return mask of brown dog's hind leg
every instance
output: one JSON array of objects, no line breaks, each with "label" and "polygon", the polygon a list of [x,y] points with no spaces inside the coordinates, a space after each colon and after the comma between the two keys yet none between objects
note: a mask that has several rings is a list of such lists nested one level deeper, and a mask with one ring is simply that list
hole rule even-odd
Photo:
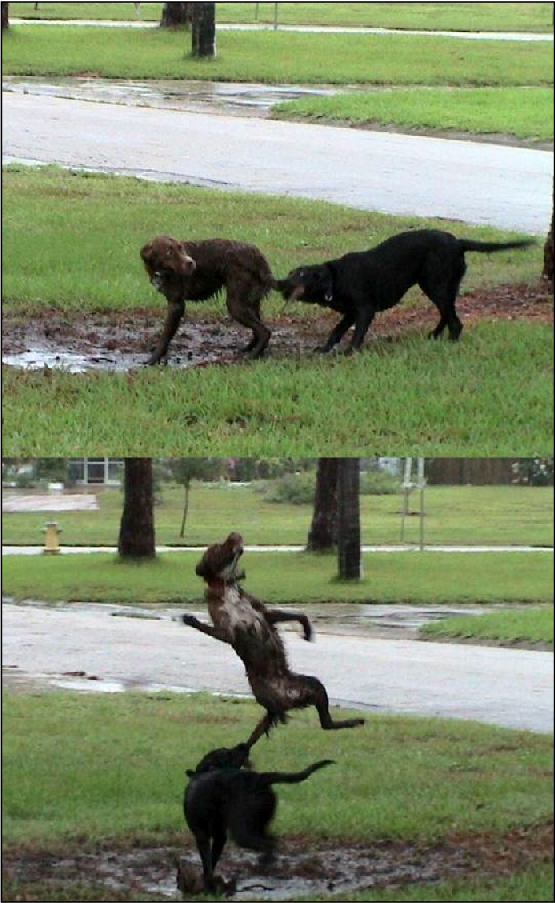
[{"label": "brown dog's hind leg", "polygon": [[303,705],[314,705],[318,711],[321,727],[325,730],[334,730],[352,728],[363,725],[365,723],[363,718],[347,719],[339,721],[334,721],[331,717],[329,710],[329,699],[326,689],[320,681],[313,677],[304,677],[298,679],[305,681],[305,689]]},{"label": "brown dog's hind leg", "polygon": [[260,297],[260,289],[255,290],[253,298],[253,289],[246,287],[234,287],[233,293],[229,290],[227,300],[227,307],[231,317],[245,327],[252,329],[253,337],[245,349],[246,355],[251,359],[256,359],[262,356],[270,340],[271,332],[263,323],[260,317],[259,309]]}]

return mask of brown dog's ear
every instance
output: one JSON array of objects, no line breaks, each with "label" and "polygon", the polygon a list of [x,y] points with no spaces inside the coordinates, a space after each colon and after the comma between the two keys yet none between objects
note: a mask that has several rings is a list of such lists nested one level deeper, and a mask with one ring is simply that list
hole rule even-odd
[{"label": "brown dog's ear", "polygon": [[199,561],[196,567],[196,571],[197,576],[204,578],[208,574],[207,570],[205,556]]},{"label": "brown dog's ear", "polygon": [[152,251],[152,242],[149,242],[141,248],[140,255],[143,261],[146,262],[150,259]]}]

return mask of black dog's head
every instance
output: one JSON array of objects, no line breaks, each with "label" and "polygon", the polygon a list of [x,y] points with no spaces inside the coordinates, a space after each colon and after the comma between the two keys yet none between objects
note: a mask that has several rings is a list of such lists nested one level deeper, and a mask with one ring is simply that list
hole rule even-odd
[{"label": "black dog's head", "polygon": [[244,572],[238,570],[239,562],[244,550],[242,536],[237,533],[231,533],[223,543],[210,545],[196,567],[196,574],[201,577],[209,584],[223,580],[228,584],[244,578]]},{"label": "black dog's head", "polygon": [[250,750],[250,746],[244,742],[232,748],[221,748],[211,751],[199,762],[194,770],[187,770],[186,774],[190,777],[201,774],[217,770],[226,769],[238,769],[242,767],[251,767],[248,758]]},{"label": "black dog's head", "polygon": [[307,303],[313,303],[325,306],[330,304],[333,299],[333,276],[331,268],[327,264],[305,266],[292,270],[284,280],[276,280],[276,288],[287,301],[294,300],[300,300]]}]

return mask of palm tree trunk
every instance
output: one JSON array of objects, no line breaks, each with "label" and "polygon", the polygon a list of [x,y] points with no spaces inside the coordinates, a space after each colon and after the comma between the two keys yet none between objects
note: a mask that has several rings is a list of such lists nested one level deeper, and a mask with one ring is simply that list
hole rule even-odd
[{"label": "palm tree trunk", "polygon": [[139,559],[155,557],[155,538],[153,504],[153,481],[152,458],[126,458],[124,464],[124,504],[120,527],[118,550],[121,559]]},{"label": "palm tree trunk", "polygon": [[200,57],[215,57],[216,53],[216,24],[215,3],[197,2],[193,4],[192,33],[192,50],[193,56]]},{"label": "palm tree trunk", "polygon": [[2,31],[9,27],[9,4],[6,2],[1,2],[1,27]]},{"label": "palm tree trunk", "polygon": [[335,549],[337,545],[338,533],[338,494],[337,490],[338,476],[338,458],[319,458],[316,479],[316,489],[312,521],[307,542],[307,551],[325,552]]},{"label": "palm tree trunk", "polygon": [[544,247],[544,258],[543,277],[552,287],[554,283],[554,217],[555,213],[552,212],[552,217],[551,226]]},{"label": "palm tree trunk", "polygon": [[359,580],[361,576],[361,545],[360,522],[360,458],[341,458],[339,462],[338,486],[339,529],[338,542],[338,552],[339,578],[347,580]]}]

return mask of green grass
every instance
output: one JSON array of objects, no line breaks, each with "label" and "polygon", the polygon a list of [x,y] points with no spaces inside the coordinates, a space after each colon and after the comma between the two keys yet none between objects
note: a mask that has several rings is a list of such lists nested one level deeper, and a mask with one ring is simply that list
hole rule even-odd
[{"label": "green grass", "polygon": [[[198,239],[220,235],[259,245],[278,277],[293,267],[368,247],[399,231],[416,227],[450,228],[444,220],[426,220],[415,217],[394,217],[323,202],[219,191],[176,184],[157,184],[131,178],[71,172],[54,167],[36,168],[9,166],[3,173],[3,295],[5,312],[40,312],[46,308],[82,315],[92,311],[131,310],[137,307],[151,307],[162,315],[167,304],[149,285],[138,253],[142,245],[156,234],[163,233]],[[542,269],[543,251],[541,242],[529,249],[494,255],[472,254],[465,284],[466,291],[480,285],[536,281]],[[486,240],[503,240],[516,234],[485,227],[478,228],[457,223],[450,226],[456,234]],[[226,307],[222,298],[195,310],[222,314]],[[271,315],[283,309],[283,300],[275,295],[263,307]],[[291,304],[290,310],[310,317],[313,307]],[[33,254],[21,259],[22,242],[33,246]]]},{"label": "green grass", "polygon": [[[409,4],[344,2],[344,3],[297,2],[279,4],[279,24],[307,24],[410,28],[436,30],[472,30],[552,32],[552,15],[551,4],[534,2],[530,3],[506,2],[457,3],[449,2]],[[39,11],[34,11],[34,3],[14,3],[11,8],[11,14],[16,17],[106,19],[134,20],[135,14],[131,3],[40,3]],[[255,3],[226,3],[217,3],[217,22],[255,23]],[[141,19],[159,21],[162,3],[141,3]],[[274,3],[260,3],[258,22],[274,22]]]},{"label": "green grass", "polygon": [[[364,579],[357,583],[337,581],[337,557],[295,553],[265,553],[246,553],[245,564],[248,590],[270,603],[358,602],[436,604],[553,602],[553,556],[548,553],[399,553],[366,553],[363,557]],[[190,552],[161,553],[155,562],[121,563],[113,554],[99,553],[49,557],[5,556],[3,563],[3,592],[17,600],[32,598],[49,601],[113,602],[119,604],[148,603],[203,605],[204,585],[193,572],[200,553]]]},{"label": "green grass", "polygon": [[456,40],[451,38],[429,37],[290,33],[267,31],[255,33],[223,32],[218,35],[218,53],[216,59],[195,59],[190,55],[191,37],[182,31],[99,28],[89,29],[76,26],[43,27],[25,25],[12,27],[3,38],[2,51],[3,75],[95,75],[117,78],[150,79],[161,78],[292,83],[351,83],[483,86],[546,85],[553,82],[553,46],[549,43]]},{"label": "green grass", "polygon": [[[199,545],[219,541],[226,530],[236,530],[244,534],[247,544],[306,544],[313,509],[309,504],[269,503],[255,487],[194,483],[190,495],[189,513],[184,540],[179,538],[183,501],[183,489],[164,482],[158,495],[159,503],[155,506],[156,535],[158,544]],[[553,545],[553,494],[550,488],[514,486],[452,487],[428,486],[425,495],[425,536],[427,544],[513,545]],[[54,515],[63,531],[62,542],[69,545],[116,545],[123,501],[123,492],[117,488],[97,491],[98,511],[59,512]],[[369,544],[397,543],[400,539],[400,495],[360,497],[362,541]],[[42,545],[45,512],[4,513],[2,517],[2,538],[5,545]],[[404,538],[409,542],[419,542],[419,518],[407,518]],[[417,501],[413,496],[410,510],[416,511]]]},{"label": "green grass", "polygon": [[375,339],[367,350],[354,358],[275,360],[183,371],[147,369],[123,375],[106,373],[77,376],[53,370],[25,372],[4,368],[4,454],[42,456],[72,456],[77,448],[114,457],[143,454],[204,456],[208,448],[213,456],[270,456],[313,457],[324,455],[395,454],[506,456],[552,454],[552,331],[547,327],[526,323],[483,323],[467,331],[459,344],[432,343],[417,333],[391,343]]},{"label": "green grass", "polygon": [[339,121],[357,125],[370,125],[374,124],[419,130],[453,130],[482,135],[503,134],[525,139],[544,140],[553,138],[553,90],[548,88],[541,88],[419,89],[346,94],[329,97],[307,97],[277,104],[271,112],[279,118],[299,118],[320,122]]},{"label": "green grass", "polygon": [[543,608],[535,610],[517,611],[502,611],[478,616],[460,616],[426,625],[421,629],[421,633],[428,639],[446,638],[487,640],[507,644],[530,643],[553,644],[554,634],[553,608]]},{"label": "green grass", "polygon": [[[58,849],[79,835],[81,847],[100,841],[127,843],[152,840],[161,845],[183,831],[181,804],[185,769],[192,766],[211,748],[221,746],[223,730],[227,746],[245,739],[260,711],[251,701],[216,699],[204,695],[147,697],[129,692],[108,697],[68,693],[5,694],[3,710],[3,843],[23,843]],[[370,842],[391,839],[432,842],[451,832],[503,831],[547,819],[552,811],[551,784],[552,740],[548,737],[451,721],[398,717],[370,717],[365,727],[347,735],[328,734],[316,729],[317,715],[301,711],[268,742],[254,749],[253,762],[259,770],[293,770],[319,758],[336,758],[338,765],[303,785],[280,789],[281,802],[275,824],[277,834]]]}]

